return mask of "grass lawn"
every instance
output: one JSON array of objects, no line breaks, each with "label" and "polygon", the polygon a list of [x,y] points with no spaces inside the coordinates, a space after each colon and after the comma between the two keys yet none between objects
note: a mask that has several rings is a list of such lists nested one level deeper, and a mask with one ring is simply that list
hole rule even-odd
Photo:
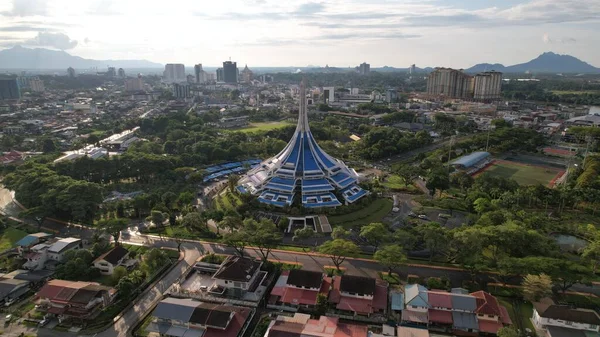
[{"label": "grass lawn", "polygon": [[535,166],[527,166],[522,164],[516,163],[513,164],[509,162],[497,162],[484,171],[493,175],[515,180],[521,185],[534,185],[541,184],[546,186],[556,177],[560,170],[551,168]]},{"label": "grass lawn", "polygon": [[528,328],[532,330],[532,331],[536,331],[532,323],[530,318],[533,316],[533,306],[530,302],[526,302],[524,303],[522,302],[519,304],[521,317],[523,324],[524,328]]},{"label": "grass lawn", "polygon": [[234,130],[237,131],[246,132],[267,131],[284,127],[293,124],[291,124],[287,122],[268,122],[264,123],[251,123],[246,127]]},{"label": "grass lawn", "polygon": [[12,227],[8,227],[2,234],[0,238],[0,251],[4,251],[13,247],[15,243],[27,235],[28,233],[22,230]]},{"label": "grass lawn", "polygon": [[[242,202],[238,195],[230,192],[229,191],[225,193],[218,195],[215,199],[215,204],[217,209],[220,210],[224,211],[229,210],[233,210],[238,206],[242,204]],[[233,205],[230,199],[232,195],[233,199],[234,204]]]},{"label": "grass lawn", "polygon": [[419,191],[419,189],[413,185],[405,185],[403,179],[400,177],[396,175],[392,175],[387,178],[385,182],[382,183],[382,185],[389,189],[396,191],[400,191],[413,192]]},{"label": "grass lawn", "polygon": [[365,225],[375,222],[381,222],[384,217],[391,212],[393,205],[392,200],[385,198],[377,199],[366,207],[358,211],[343,215],[329,216],[328,219],[332,227],[337,226],[342,226],[348,228]]}]

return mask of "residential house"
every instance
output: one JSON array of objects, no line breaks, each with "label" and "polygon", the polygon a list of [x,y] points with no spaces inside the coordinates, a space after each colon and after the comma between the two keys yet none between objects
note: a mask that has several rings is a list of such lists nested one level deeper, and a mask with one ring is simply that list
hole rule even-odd
[{"label": "residential house", "polygon": [[237,306],[213,304],[190,299],[182,299],[169,297],[160,301],[152,313],[152,321],[147,328],[147,331],[159,333],[162,336],[171,336],[210,337],[238,337],[243,335],[251,319],[252,309]]},{"label": "residential house", "polygon": [[0,303],[5,302],[13,301],[26,293],[30,290],[30,286],[31,282],[24,280],[15,279],[2,277],[0,280]]},{"label": "residential house", "polygon": [[282,272],[271,292],[269,300],[269,305],[271,306],[288,308],[295,312],[299,308],[313,309],[317,306],[318,295],[321,294],[326,298],[331,287],[332,279],[326,276],[321,272],[298,269],[291,270]]},{"label": "residential house", "polygon": [[329,294],[329,302],[336,305],[336,309],[342,312],[353,315],[360,315],[369,317],[374,314],[384,314],[387,307],[387,296],[388,298],[387,288],[388,284],[384,281],[372,278],[358,276],[344,275],[334,277],[333,281],[332,288]]},{"label": "residential house", "polygon": [[69,237],[70,238],[60,238],[49,247],[48,252],[48,259],[60,262],[64,259],[65,253],[71,250],[75,250],[83,248],[83,245],[81,239]]},{"label": "residential house", "polygon": [[262,263],[261,261],[246,257],[234,256],[228,256],[223,262],[212,278],[214,281],[208,292],[218,295],[223,295],[227,292],[231,295],[239,297],[248,292],[254,292],[267,275],[267,273],[260,270]]},{"label": "residential house", "polygon": [[424,329],[411,327],[399,326],[397,329],[397,336],[400,337],[429,337],[430,335],[428,330]]},{"label": "residential house", "polygon": [[593,310],[575,308],[565,305],[557,305],[550,298],[546,298],[538,302],[534,303],[534,308],[532,318],[535,327],[543,332],[549,337],[575,337],[598,336],[600,324],[600,316]]},{"label": "residential house", "polygon": [[421,326],[432,330],[451,333],[463,336],[495,335],[501,327],[512,324],[506,308],[500,305],[496,298],[488,293],[480,291],[469,294],[466,290],[457,288],[449,292],[438,290],[428,290],[420,285],[413,284],[405,286],[403,306],[396,302],[402,297],[396,295],[396,300],[392,297],[394,311],[401,311],[402,322],[414,326]]},{"label": "residential house", "polygon": [[295,313],[294,317],[283,316],[279,316],[269,324],[264,337],[322,337],[368,337],[368,331],[367,326],[343,323],[339,323],[339,318],[321,315],[319,319],[311,319],[309,314],[305,314]]},{"label": "residential house", "polygon": [[107,252],[103,254],[93,261],[93,264],[95,268],[99,269],[101,274],[106,275],[112,275],[115,268],[119,266],[123,265],[128,261],[129,251],[120,245],[115,247]]},{"label": "residential house", "polygon": [[51,234],[44,233],[40,231],[39,233],[29,234],[24,237],[20,240],[15,243],[17,251],[22,258],[25,254],[30,251],[30,248],[40,243],[47,241],[51,236]]},{"label": "residential house", "polygon": [[56,239],[37,244],[27,249],[27,252],[23,254],[26,261],[23,266],[23,268],[31,270],[39,270],[52,260],[52,264],[62,262],[64,256],[68,251],[80,249],[83,247],[81,239],[75,238],[56,238]]},{"label": "residential house", "polygon": [[21,162],[25,157],[26,156],[22,153],[17,151],[12,150],[14,151],[5,152],[1,157],[0,155],[0,163],[3,165],[13,164]]},{"label": "residential house", "polygon": [[73,318],[84,320],[89,320],[94,318],[106,307],[111,303],[117,290],[104,286],[94,282],[86,282],[59,280],[55,279],[47,282],[36,295],[37,301],[39,305],[38,310],[56,316],[60,322]]}]

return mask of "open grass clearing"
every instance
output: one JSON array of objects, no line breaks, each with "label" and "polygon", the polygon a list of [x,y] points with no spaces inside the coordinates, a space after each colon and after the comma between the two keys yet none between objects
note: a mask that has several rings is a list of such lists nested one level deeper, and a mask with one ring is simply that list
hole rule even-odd
[{"label": "open grass clearing", "polygon": [[374,200],[372,203],[360,210],[348,214],[333,216],[329,216],[328,219],[332,227],[341,226],[349,228],[366,225],[375,222],[382,222],[383,218],[390,213],[393,207],[393,203],[392,200],[385,198]]},{"label": "open grass clearing", "polygon": [[497,161],[484,171],[492,175],[514,180],[521,185],[534,185],[541,184],[546,186],[558,175],[561,170],[553,168],[528,165],[514,162],[504,161]]},{"label": "open grass clearing", "polygon": [[9,228],[5,229],[0,238],[0,252],[14,247],[15,243],[17,242],[27,235],[28,233],[20,229],[12,227],[7,227]]},{"label": "open grass clearing", "polygon": [[276,129],[284,127],[293,124],[291,124],[287,122],[265,122],[263,123],[251,123],[246,127],[238,129],[233,130],[235,131],[239,131],[249,133],[247,132],[267,131]]}]

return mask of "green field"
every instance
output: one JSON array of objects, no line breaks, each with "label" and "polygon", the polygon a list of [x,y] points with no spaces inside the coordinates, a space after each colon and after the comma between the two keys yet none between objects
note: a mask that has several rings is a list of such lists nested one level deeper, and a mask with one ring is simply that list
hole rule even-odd
[{"label": "green field", "polygon": [[8,227],[2,234],[0,238],[0,252],[8,249],[13,248],[14,244],[21,239],[27,235],[27,232],[16,228]]},{"label": "green field", "polygon": [[265,123],[251,123],[246,127],[234,130],[237,131],[246,132],[267,131],[284,127],[293,124],[291,124],[287,122],[269,122]]},{"label": "green field", "polygon": [[518,163],[502,162],[497,162],[484,171],[493,175],[515,180],[521,185],[534,185],[541,184],[546,186],[556,177],[560,170],[551,168],[535,166],[526,166]]},{"label": "green field", "polygon": [[390,175],[382,184],[383,186],[394,191],[416,192],[419,192],[419,189],[413,185],[405,185],[403,179],[400,177],[396,175]]},{"label": "green field", "polygon": [[377,199],[363,209],[348,214],[333,216],[329,216],[328,219],[332,227],[341,226],[349,228],[366,225],[375,222],[381,222],[384,217],[391,212],[393,205],[392,200],[385,198],[381,199]]},{"label": "green field", "polygon": [[[220,194],[214,199],[217,210],[227,211],[228,210],[235,210],[237,206],[241,205],[243,203],[242,202],[238,195],[229,191],[226,192],[221,194]],[[234,204],[232,204],[231,200],[229,199],[233,199]]]}]

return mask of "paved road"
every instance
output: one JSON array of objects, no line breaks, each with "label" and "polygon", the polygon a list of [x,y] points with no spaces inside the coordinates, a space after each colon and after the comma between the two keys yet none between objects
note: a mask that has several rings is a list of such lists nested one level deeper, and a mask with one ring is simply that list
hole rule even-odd
[{"label": "paved road", "polygon": [[123,316],[115,322],[115,324],[108,329],[93,336],[103,337],[127,336],[131,329],[136,326],[151,309],[162,299],[163,295],[184,273],[200,257],[202,253],[196,245],[186,243],[182,245],[185,256],[174,268],[157,283],[155,287],[147,290],[138,300],[135,305],[125,312]]}]

